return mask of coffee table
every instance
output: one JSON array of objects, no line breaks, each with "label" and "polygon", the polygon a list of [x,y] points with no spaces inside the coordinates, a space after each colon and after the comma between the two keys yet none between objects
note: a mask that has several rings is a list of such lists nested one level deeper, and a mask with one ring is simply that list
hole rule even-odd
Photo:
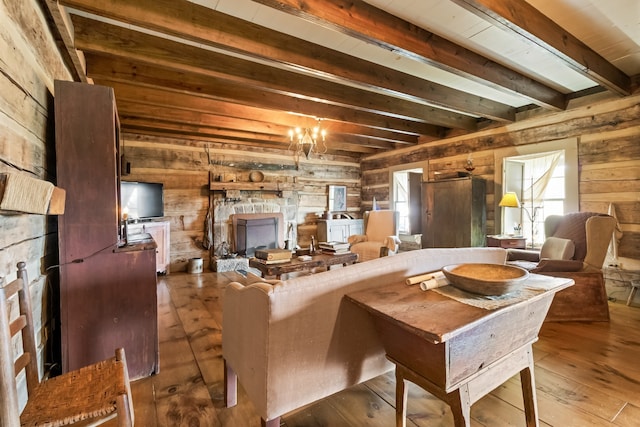
[{"label": "coffee table", "polygon": [[355,263],[358,257],[355,253],[348,252],[343,254],[326,254],[322,253],[314,254],[311,260],[307,261],[302,261],[295,257],[291,261],[284,263],[266,264],[252,257],[249,261],[249,266],[258,269],[265,277],[270,276],[274,276],[279,280],[283,274],[295,272],[308,271],[318,267],[325,267],[329,270],[332,265],[347,265]]},{"label": "coffee table", "polygon": [[413,382],[447,403],[451,407],[456,427],[470,426],[470,409],[472,404],[516,374],[520,373],[527,427],[538,426],[537,407],[535,393],[534,366],[532,348],[555,293],[574,284],[571,279],[531,274],[524,286],[540,289],[524,299],[502,308],[489,310],[469,305],[433,291],[421,291],[419,287],[399,283],[347,294],[346,299],[370,313],[377,329],[388,358],[396,365],[396,427],[406,427],[406,405],[408,394],[405,381]]}]

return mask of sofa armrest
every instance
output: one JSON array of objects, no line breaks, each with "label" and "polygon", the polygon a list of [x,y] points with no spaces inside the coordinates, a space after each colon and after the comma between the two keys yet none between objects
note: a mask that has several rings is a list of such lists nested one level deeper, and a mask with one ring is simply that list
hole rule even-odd
[{"label": "sofa armrest", "polygon": [[531,271],[535,273],[550,272],[576,272],[580,271],[584,269],[584,264],[582,261],[572,260],[564,260],[542,259],[536,268]]},{"label": "sofa armrest", "polygon": [[[225,289],[223,301],[222,336],[222,352],[226,368],[232,370],[237,376],[245,389],[254,400],[267,385],[267,357],[269,341],[270,307],[274,291],[274,285],[262,282],[257,282],[246,286],[237,282],[230,282]],[[258,404],[258,410],[264,411],[264,404]]]},{"label": "sofa armrest", "polygon": [[509,248],[507,251],[507,261],[523,261],[536,262],[540,261],[540,255],[539,251],[522,249],[517,249]]}]

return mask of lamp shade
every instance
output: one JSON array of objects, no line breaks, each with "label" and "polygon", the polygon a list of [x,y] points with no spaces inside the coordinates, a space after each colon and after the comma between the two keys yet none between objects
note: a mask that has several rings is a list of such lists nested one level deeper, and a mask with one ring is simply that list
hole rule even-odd
[{"label": "lamp shade", "polygon": [[517,208],[521,207],[520,201],[519,201],[516,193],[514,192],[506,192],[503,196],[499,204],[500,207],[508,207]]}]

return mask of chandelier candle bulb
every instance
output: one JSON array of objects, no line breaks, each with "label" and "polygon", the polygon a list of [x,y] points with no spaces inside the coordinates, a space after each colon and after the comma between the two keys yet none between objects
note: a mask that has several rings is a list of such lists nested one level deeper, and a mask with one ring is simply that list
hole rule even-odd
[{"label": "chandelier candle bulb", "polygon": [[324,143],[327,134],[326,130],[321,127],[320,123],[320,119],[317,119],[317,125],[311,128],[303,128],[297,127],[288,131],[290,142],[288,149],[293,152],[296,161],[297,163],[302,153],[307,159],[311,158],[313,153],[319,154],[323,154],[327,152],[327,147]]}]

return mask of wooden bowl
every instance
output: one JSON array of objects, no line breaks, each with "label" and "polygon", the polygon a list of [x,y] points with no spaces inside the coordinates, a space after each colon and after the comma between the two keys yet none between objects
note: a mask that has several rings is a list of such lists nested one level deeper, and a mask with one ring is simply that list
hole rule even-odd
[{"label": "wooden bowl", "polygon": [[528,271],[520,267],[496,264],[467,263],[469,264],[459,264],[446,266],[442,268],[443,273],[452,285],[460,289],[473,293],[482,295],[493,296],[503,295],[513,292],[518,289],[529,276]]},{"label": "wooden bowl", "polygon": [[251,182],[260,182],[264,181],[264,176],[263,172],[259,171],[253,171],[249,173],[249,178]]}]

